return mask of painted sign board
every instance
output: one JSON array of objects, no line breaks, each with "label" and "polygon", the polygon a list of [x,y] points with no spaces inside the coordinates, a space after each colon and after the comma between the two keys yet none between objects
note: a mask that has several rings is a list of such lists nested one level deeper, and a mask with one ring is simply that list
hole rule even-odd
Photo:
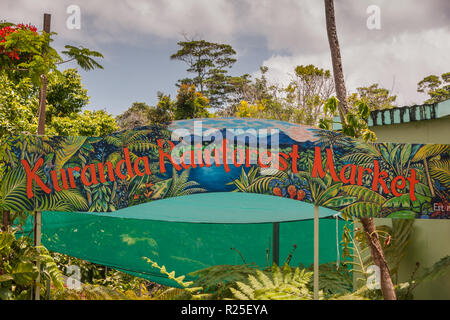
[{"label": "painted sign board", "polygon": [[450,145],[426,144],[368,143],[345,136],[338,132],[272,120],[233,118],[214,118],[175,121],[167,125],[153,126],[118,132],[104,137],[68,137],[23,135],[11,136],[2,142],[0,151],[3,173],[1,206],[10,211],[63,211],[108,212],[156,200],[205,192],[248,192],[288,198],[294,201],[304,201],[339,211],[351,217],[428,218],[450,218]]}]

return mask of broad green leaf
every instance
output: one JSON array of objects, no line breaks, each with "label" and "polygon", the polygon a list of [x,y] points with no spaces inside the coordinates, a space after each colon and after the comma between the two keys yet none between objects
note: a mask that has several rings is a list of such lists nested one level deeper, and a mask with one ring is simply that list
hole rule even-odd
[{"label": "broad green leaf", "polygon": [[2,274],[4,275],[0,275],[0,282],[2,282],[9,281],[14,279],[12,275],[8,274]]},{"label": "broad green leaf", "polygon": [[36,267],[32,262],[28,261],[21,261],[13,268],[12,272],[12,276],[13,276],[16,283],[22,285],[30,285],[35,280],[39,273]]},{"label": "broad green leaf", "polygon": [[0,288],[0,300],[11,300],[13,296],[13,294],[11,290],[6,288]]}]

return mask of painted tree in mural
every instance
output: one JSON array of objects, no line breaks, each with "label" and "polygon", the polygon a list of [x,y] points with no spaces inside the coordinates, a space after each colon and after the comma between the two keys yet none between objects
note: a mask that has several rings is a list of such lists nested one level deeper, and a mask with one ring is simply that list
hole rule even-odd
[{"label": "painted tree in mural", "polygon": [[432,174],[436,178],[443,187],[447,187],[449,185],[448,174],[450,172],[448,164],[449,159],[440,159],[439,155],[448,151],[450,147],[447,145],[425,145],[419,149],[412,159],[413,162],[420,162],[423,166],[426,177],[432,197],[436,197],[436,192],[440,192],[439,189],[435,190],[437,186],[434,186],[431,177]]},{"label": "painted tree in mural", "polygon": [[[338,108],[342,124],[344,125],[348,122],[346,116],[349,112],[349,109],[347,105],[347,98],[342,63],[335,19],[334,6],[334,0],[324,0],[327,32],[331,54],[334,75],[337,97],[339,101]],[[361,222],[368,238],[373,259],[376,265],[380,267],[381,277],[381,285],[384,298],[388,300],[396,299],[396,296],[388,265],[384,256],[383,252],[375,226],[373,218],[361,218]]]}]

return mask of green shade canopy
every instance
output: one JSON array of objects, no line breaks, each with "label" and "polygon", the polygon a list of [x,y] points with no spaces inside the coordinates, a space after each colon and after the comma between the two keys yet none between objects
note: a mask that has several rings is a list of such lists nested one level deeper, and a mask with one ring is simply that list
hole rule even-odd
[{"label": "green shade canopy", "polygon": [[[281,222],[295,221],[313,219],[314,215],[314,205],[306,202],[273,196],[249,193],[227,192],[196,194],[165,199],[146,203],[121,209],[115,212],[99,213],[92,213],[92,215],[131,219],[152,220],[174,222],[205,223],[225,223],[229,224],[240,223],[258,223]],[[331,216],[339,212],[327,208],[321,207],[319,211],[319,218]]]},{"label": "green shade canopy", "polygon": [[[295,266],[301,264],[308,266],[313,262],[313,228],[314,206],[306,202],[272,196],[248,193],[220,192],[176,197],[147,203],[107,213],[65,212],[42,211],[42,243],[50,250],[104,265],[165,285],[178,286],[141,258],[148,257],[180,275],[186,275],[193,271],[216,265],[234,265],[244,263],[239,254],[230,248],[239,250],[247,263],[254,263],[262,268],[272,261],[273,222],[280,222],[279,236],[280,246],[279,258],[281,265],[290,254],[294,245],[299,246],[293,254],[290,265]],[[341,252],[337,251],[345,223],[342,219],[320,219],[320,263],[336,261]],[[322,218],[335,214],[338,212],[320,207],[319,212]],[[29,232],[32,228],[32,219],[28,220],[24,231]],[[194,279],[188,276],[188,280]]]}]

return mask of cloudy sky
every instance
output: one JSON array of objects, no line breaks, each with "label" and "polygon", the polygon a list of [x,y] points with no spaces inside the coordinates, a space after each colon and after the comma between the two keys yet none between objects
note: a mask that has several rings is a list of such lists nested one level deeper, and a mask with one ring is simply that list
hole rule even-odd
[{"label": "cloudy sky", "polygon": [[[90,109],[105,109],[116,115],[124,111],[135,101],[143,101],[155,105],[157,91],[176,95],[175,81],[186,76],[186,66],[180,61],[170,61],[169,56],[177,50],[177,41],[183,40],[182,34],[215,42],[231,44],[238,54],[238,61],[230,72],[234,75],[248,74],[257,75],[260,65],[269,66],[269,80],[279,83],[286,82],[296,65],[312,64],[331,70],[331,61],[326,33],[323,0],[82,0],[1,0],[0,5],[0,19],[18,23],[31,23],[42,29],[42,13],[52,13],[52,31],[57,32],[54,44],[60,50],[65,44],[82,45],[103,53],[105,57],[103,64],[105,69],[82,73],[84,83],[91,97]],[[335,0],[336,17],[347,90],[354,91],[356,87],[378,83],[398,96],[397,102],[400,106],[423,102],[425,96],[416,92],[418,82],[430,74],[440,74],[450,71],[450,0]],[[68,8],[74,5],[80,8],[80,29],[69,29],[66,20],[72,21]],[[379,8],[380,28],[370,29],[366,21],[373,22],[374,7]]]}]

